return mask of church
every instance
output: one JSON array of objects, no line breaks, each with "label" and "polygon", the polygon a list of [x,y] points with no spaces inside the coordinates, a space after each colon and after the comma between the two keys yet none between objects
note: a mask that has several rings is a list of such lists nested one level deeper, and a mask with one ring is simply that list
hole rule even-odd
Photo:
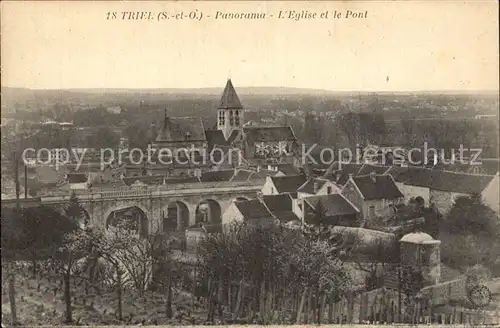
[{"label": "church", "polygon": [[[245,110],[230,79],[228,79],[217,108],[217,117],[216,124],[210,129],[205,129],[202,119],[198,117],[168,117],[166,109],[162,126],[157,132],[155,141],[151,143],[151,148],[156,149],[167,148],[174,152],[179,151],[184,151],[186,160],[181,163],[174,161],[170,164],[159,164],[151,165],[149,174],[157,174],[169,176],[200,176],[202,172],[241,167],[258,170],[263,169],[275,169],[281,164],[297,164],[299,147],[293,130],[288,126],[257,126],[245,124]],[[196,149],[195,154],[186,152],[186,149]],[[204,155],[207,160],[202,160]]]}]

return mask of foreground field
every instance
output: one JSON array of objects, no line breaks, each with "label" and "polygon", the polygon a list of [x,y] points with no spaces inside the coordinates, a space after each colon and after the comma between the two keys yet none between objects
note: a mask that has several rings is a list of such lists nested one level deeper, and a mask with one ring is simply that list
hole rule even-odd
[{"label": "foreground field", "polygon": [[[166,313],[167,296],[161,293],[147,292],[141,295],[134,291],[124,289],[123,296],[123,322],[118,321],[116,317],[117,302],[116,293],[110,290],[100,290],[93,288],[86,294],[82,283],[76,282],[72,292],[73,308],[73,317],[77,325],[95,325],[131,324],[154,325],[160,324],[169,325],[190,325],[203,323],[207,317],[204,307],[193,299],[190,294],[176,290],[174,290],[172,302],[173,306],[173,318],[167,318]],[[24,275],[16,277],[16,287],[17,315],[21,325],[61,325],[64,320],[65,304],[63,298],[62,286],[60,280],[35,277]],[[7,287],[5,283],[2,287],[2,324],[9,324],[11,319]]]}]

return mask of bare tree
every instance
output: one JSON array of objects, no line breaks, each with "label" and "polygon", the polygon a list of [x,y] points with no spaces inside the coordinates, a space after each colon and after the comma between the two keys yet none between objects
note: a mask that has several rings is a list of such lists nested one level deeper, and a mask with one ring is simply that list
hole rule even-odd
[{"label": "bare tree", "polygon": [[[154,266],[159,263],[163,265],[162,269],[166,269],[164,263],[168,262],[172,248],[172,240],[169,236],[158,232],[145,238],[140,237],[137,231],[129,229],[130,227],[124,224],[109,228],[106,232],[100,231],[94,234],[93,243],[96,253],[112,266],[113,270],[110,279],[116,290],[118,303],[117,316],[119,320],[123,320],[122,307],[122,293],[124,286],[129,285],[142,294],[147,288],[153,280]],[[171,294],[168,299],[171,300]]]}]

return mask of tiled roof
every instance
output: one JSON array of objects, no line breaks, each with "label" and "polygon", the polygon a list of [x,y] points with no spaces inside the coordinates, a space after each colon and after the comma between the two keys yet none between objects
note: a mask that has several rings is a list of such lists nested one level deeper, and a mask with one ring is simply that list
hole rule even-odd
[{"label": "tiled roof", "polygon": [[162,129],[159,133],[156,140],[158,142],[177,142],[202,141],[206,141],[205,131],[203,125],[201,118],[197,117],[166,117],[164,121],[164,125]]},{"label": "tiled roof", "polygon": [[[311,194],[316,194],[317,191],[323,187],[323,186],[327,181],[324,179],[312,178],[310,178],[296,191]],[[315,192],[314,187],[315,183],[317,187],[317,189]]]},{"label": "tiled roof", "polygon": [[267,175],[268,176],[273,176],[277,174],[278,173],[277,171],[265,170],[256,171],[244,169],[238,169],[232,178],[231,181],[244,181],[260,179],[265,179]]},{"label": "tiled roof", "polygon": [[263,200],[265,204],[271,212],[275,213],[278,212],[282,212],[291,211],[292,209],[292,199],[290,195],[288,194],[282,194],[278,195],[265,195],[263,196]]},{"label": "tiled roof", "polygon": [[296,175],[299,173],[297,169],[291,164],[278,164],[277,166],[279,171],[286,175]]},{"label": "tiled roof", "polygon": [[68,173],[67,175],[67,179],[69,183],[84,183],[88,181],[88,177],[87,174],[83,173]]},{"label": "tiled roof", "polygon": [[280,193],[288,193],[297,192],[298,188],[304,184],[307,180],[305,176],[301,175],[296,175],[294,176],[279,176],[271,177],[271,179],[279,194]]},{"label": "tiled roof", "polygon": [[246,140],[251,143],[255,142],[288,141],[297,141],[291,128],[287,126],[279,126],[277,127],[243,127],[244,131]]},{"label": "tiled roof", "polygon": [[497,174],[500,170],[500,159],[496,158],[484,158],[479,160],[481,163],[481,167],[485,172],[486,174],[493,175]]},{"label": "tiled roof", "polygon": [[206,130],[205,133],[206,138],[208,146],[208,149],[211,150],[217,145],[218,146],[225,146],[227,145],[227,141],[226,141],[222,131],[220,130]]},{"label": "tiled roof", "polygon": [[395,181],[402,182],[408,185],[423,187],[429,188],[435,190],[460,193],[468,194],[473,193],[481,193],[491,181],[494,176],[492,175],[476,175],[423,168],[413,167],[393,167],[389,173],[394,177]]},{"label": "tiled roof", "polygon": [[262,169],[255,174],[261,178],[266,178],[268,176],[275,176],[280,172],[278,171],[270,170],[266,169]]},{"label": "tiled roof", "polygon": [[50,184],[58,183],[60,179],[62,174],[58,172],[57,171],[54,167],[44,166],[39,166],[35,168],[36,172],[36,175],[38,179],[41,183]]},{"label": "tiled roof", "polygon": [[243,108],[230,79],[228,79],[219,104],[218,109],[243,109]]},{"label": "tiled roof", "polygon": [[245,219],[263,219],[272,218],[271,214],[263,203],[258,199],[252,199],[254,200],[243,201],[234,203],[238,209]]},{"label": "tiled roof", "polygon": [[364,165],[363,164],[349,163],[333,162],[329,167],[324,174],[323,177],[331,180],[337,184],[342,186],[346,183],[349,177],[349,174],[352,174],[354,176],[358,175],[358,174]]},{"label": "tiled roof", "polygon": [[356,214],[359,212],[350,202],[345,199],[343,195],[339,194],[328,194],[330,195],[313,196],[305,198],[305,201],[314,209],[320,200],[322,205],[326,211],[325,216],[335,216]]},{"label": "tiled roof", "polygon": [[225,181],[230,181],[231,179],[234,175],[234,170],[222,170],[218,171],[213,171],[203,172],[200,180],[203,182]]},{"label": "tiled roof", "polygon": [[283,194],[279,195],[267,195],[263,196],[263,200],[265,204],[269,210],[279,221],[283,222],[287,222],[291,221],[298,220],[298,217],[293,213],[292,208],[292,197],[288,194]]},{"label": "tiled roof", "polygon": [[440,163],[436,164],[433,168],[445,171],[451,171],[461,173],[477,174],[494,175],[499,171],[499,163],[500,163],[498,159],[485,159],[481,160],[477,160],[483,162],[480,164],[474,165],[467,163],[468,164],[463,163],[459,163],[447,164]]},{"label": "tiled roof", "polygon": [[233,143],[236,139],[238,136],[240,132],[239,130],[233,130],[229,136],[228,135],[227,144],[229,145],[233,144]]},{"label": "tiled roof", "polygon": [[231,181],[246,181],[250,179],[252,175],[256,174],[255,173],[255,172],[248,170],[242,169],[238,169],[232,178]]},{"label": "tiled roof", "polygon": [[276,219],[277,219],[281,222],[285,222],[284,223],[295,221],[300,219],[295,215],[296,214],[292,211],[285,211],[281,212],[273,213]]},{"label": "tiled roof", "polygon": [[396,185],[391,176],[387,175],[377,175],[373,176],[367,175],[363,176],[352,177],[355,183],[362,194],[365,200],[382,199],[393,199],[403,197],[403,195]]},{"label": "tiled roof", "polygon": [[358,175],[360,171],[364,165],[355,163],[346,163],[346,164],[336,161],[331,164],[326,171],[323,176],[330,179],[336,183],[340,185],[344,185],[347,181],[350,173],[354,176]]},{"label": "tiled roof", "polygon": [[367,175],[373,172],[374,172],[379,175],[385,174],[385,173],[393,167],[389,166],[375,165],[369,164],[364,164],[358,172],[357,175]]}]

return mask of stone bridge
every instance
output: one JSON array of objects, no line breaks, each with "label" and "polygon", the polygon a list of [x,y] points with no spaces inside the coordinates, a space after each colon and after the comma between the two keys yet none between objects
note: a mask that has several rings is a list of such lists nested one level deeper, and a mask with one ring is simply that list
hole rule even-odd
[{"label": "stone bridge", "polygon": [[[139,229],[145,233],[152,233],[157,231],[182,230],[195,224],[199,221],[205,221],[209,223],[220,223],[222,214],[234,200],[255,198],[263,185],[265,181],[256,180],[240,182],[219,182],[180,184],[150,187],[133,187],[119,188],[112,190],[74,190],[91,224],[105,228],[112,223],[117,214],[136,215],[139,221]],[[42,205],[57,205],[66,204],[71,196],[71,192],[57,192],[49,195],[41,196],[40,201]],[[2,206],[15,206],[14,200],[2,200]],[[21,199],[21,205],[32,206],[33,200],[27,200]]]}]

